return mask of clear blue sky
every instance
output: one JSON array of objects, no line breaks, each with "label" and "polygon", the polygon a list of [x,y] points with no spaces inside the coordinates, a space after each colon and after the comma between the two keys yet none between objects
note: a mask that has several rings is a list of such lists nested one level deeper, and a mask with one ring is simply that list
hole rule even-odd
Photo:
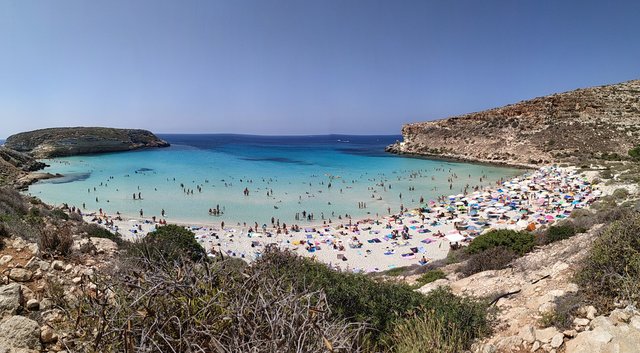
[{"label": "clear blue sky", "polygon": [[108,126],[145,128],[157,132],[227,132],[260,134],[367,133],[399,134],[402,123],[434,119],[494,107],[555,92],[640,78],[640,1],[521,1],[297,0],[162,1],[158,0],[40,0],[0,0],[0,138],[24,130],[56,126]]}]

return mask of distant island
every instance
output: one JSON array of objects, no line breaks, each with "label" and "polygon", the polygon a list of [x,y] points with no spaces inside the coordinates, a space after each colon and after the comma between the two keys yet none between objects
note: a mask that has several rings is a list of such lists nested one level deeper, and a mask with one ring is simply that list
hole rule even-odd
[{"label": "distant island", "polygon": [[593,160],[618,160],[626,158],[629,150],[640,144],[640,79],[621,83],[581,89],[550,95],[480,112],[451,117],[446,119],[404,125],[402,129],[403,140],[386,148],[391,153],[420,155],[443,158],[531,167],[555,163],[581,164]]},{"label": "distant island", "polygon": [[49,128],[20,133],[8,137],[5,143],[5,147],[20,152],[26,153],[36,158],[47,158],[100,153],[126,151],[144,148],[168,147],[169,143],[159,138],[149,131],[137,129],[123,129],[99,127],[66,127],[62,128]]}]

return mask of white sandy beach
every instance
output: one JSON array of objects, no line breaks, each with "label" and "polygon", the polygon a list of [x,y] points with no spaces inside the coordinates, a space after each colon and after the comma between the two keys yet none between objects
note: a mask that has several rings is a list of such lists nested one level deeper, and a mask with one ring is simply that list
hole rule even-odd
[{"label": "white sandy beach", "polygon": [[[313,257],[332,266],[353,271],[375,272],[408,265],[421,264],[446,257],[451,244],[464,244],[478,235],[491,229],[505,228],[518,230],[527,229],[532,230],[568,217],[574,209],[587,207],[599,197],[603,195],[603,191],[592,188],[589,175],[582,176],[573,168],[544,167],[503,183],[499,187],[489,188],[464,195],[451,195],[440,203],[432,200],[409,211],[399,215],[341,223],[307,225],[297,231],[290,229],[261,228],[256,231],[250,227],[226,226],[222,230],[218,224],[187,224],[172,221],[171,223],[181,224],[193,230],[198,240],[212,256],[219,256],[220,252],[250,261],[258,258],[268,244],[275,244],[284,249],[290,249],[302,255]],[[113,223],[108,229],[119,232],[127,239],[134,240],[155,229],[157,224],[148,219],[129,219],[115,220],[112,216],[91,214],[83,214],[87,221]]]}]

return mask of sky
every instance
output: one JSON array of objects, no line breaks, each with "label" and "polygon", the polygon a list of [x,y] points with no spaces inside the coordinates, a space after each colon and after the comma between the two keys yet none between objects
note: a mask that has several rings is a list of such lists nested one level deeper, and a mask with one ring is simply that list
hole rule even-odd
[{"label": "sky", "polygon": [[640,78],[640,1],[592,1],[522,0],[518,1],[394,0],[228,0],[178,1],[150,0],[0,0],[0,139],[21,131],[58,126],[104,126],[148,129],[158,133],[236,133],[281,135],[342,133],[365,134],[399,134],[402,124],[439,118],[491,108],[531,98],[582,87],[614,83]]}]

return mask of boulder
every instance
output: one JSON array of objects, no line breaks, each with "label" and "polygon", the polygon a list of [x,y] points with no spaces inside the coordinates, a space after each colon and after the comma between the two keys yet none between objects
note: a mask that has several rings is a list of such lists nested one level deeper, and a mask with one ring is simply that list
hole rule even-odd
[{"label": "boulder", "polygon": [[527,326],[522,327],[520,331],[519,332],[519,337],[524,341],[530,344],[532,344],[536,341],[535,329],[534,327],[530,325],[525,325]]},{"label": "boulder", "polygon": [[118,251],[118,247],[116,243],[113,241],[109,239],[103,238],[91,237],[90,239],[99,254],[110,254]]},{"label": "boulder", "polygon": [[554,335],[550,343],[553,348],[558,348],[563,344],[564,340],[564,335],[561,333],[557,333],[559,334]]},{"label": "boulder", "polygon": [[13,258],[11,255],[2,255],[4,256],[0,257],[0,266],[3,266],[9,263]]},{"label": "boulder", "polygon": [[20,285],[16,283],[11,283],[11,284],[0,286],[0,316],[7,314],[11,315],[15,315],[20,307],[22,299],[20,288]]},{"label": "boulder", "polygon": [[40,339],[42,343],[47,344],[55,343],[58,339],[58,336],[51,327],[47,326],[43,326],[40,330]]},{"label": "boulder", "polygon": [[36,299],[31,299],[27,301],[26,305],[27,309],[31,311],[35,311],[39,310],[40,304],[38,300]]},{"label": "boulder", "polygon": [[537,340],[544,344],[545,343],[550,343],[553,337],[559,334],[558,330],[554,327],[548,327],[548,328],[537,330],[535,332],[535,336]]},{"label": "boulder", "polygon": [[53,268],[53,269],[61,271],[62,270],[64,270],[65,264],[64,266],[64,262],[59,260],[54,260],[51,265]]},{"label": "boulder", "polygon": [[30,271],[22,268],[12,268],[9,274],[9,278],[12,280],[19,282],[27,282],[31,280],[34,274]]},{"label": "boulder", "polygon": [[5,348],[14,349],[21,349],[40,350],[40,328],[37,322],[22,316],[17,316],[12,316],[0,322],[0,345],[4,345]]}]

